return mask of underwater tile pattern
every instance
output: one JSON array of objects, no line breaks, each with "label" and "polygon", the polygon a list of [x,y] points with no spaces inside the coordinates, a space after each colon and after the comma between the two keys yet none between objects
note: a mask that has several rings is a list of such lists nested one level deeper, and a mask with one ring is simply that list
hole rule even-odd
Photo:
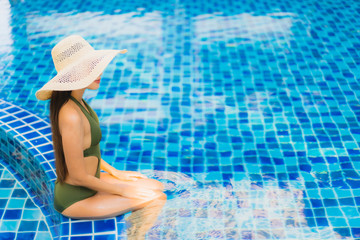
[{"label": "underwater tile pattern", "polygon": [[51,240],[52,238],[44,216],[38,206],[36,206],[27,192],[21,185],[19,181],[15,178],[7,168],[0,164],[0,173],[1,177],[0,184],[0,239],[6,239],[10,240],[17,239],[40,240]]},{"label": "underwater tile pattern", "polygon": [[[48,102],[36,101],[34,93],[56,73],[51,60],[51,48],[64,37],[71,34],[80,34],[97,49],[128,49],[129,53],[116,58],[104,72],[100,90],[86,93],[85,98],[99,115],[103,137],[101,144],[103,158],[118,169],[139,170],[166,183],[169,199],[158,221],[147,235],[147,239],[360,239],[360,146],[360,127],[359,123],[360,103],[359,66],[360,2],[340,0],[271,1],[265,0],[253,1],[100,1],[10,1],[0,0],[1,31],[0,38],[0,87],[1,99],[26,109],[30,114],[48,121]],[[53,157],[51,153],[49,128],[41,125],[34,132],[24,121],[33,122],[31,117],[16,116],[10,112],[0,114],[1,128],[10,133],[19,129],[22,134],[14,134],[42,166],[49,179],[54,180]],[[80,230],[74,233],[89,239],[98,238],[89,234],[102,229],[88,223],[75,223],[86,228],[86,237]],[[64,226],[64,238],[70,238]],[[60,219],[64,223],[71,223],[66,219]]]},{"label": "underwater tile pattern", "polygon": [[[53,183],[56,178],[54,165],[54,161],[51,157],[53,152],[50,141],[46,136],[50,135],[49,124],[37,116],[22,108],[0,99],[0,155],[3,164],[8,165],[18,179],[22,179],[21,184],[28,192],[34,201],[40,208],[45,217],[51,232],[53,235],[59,232],[60,222],[60,215],[52,208],[53,196]],[[45,152],[44,149],[50,149]],[[37,137],[36,141],[33,136]]]}]

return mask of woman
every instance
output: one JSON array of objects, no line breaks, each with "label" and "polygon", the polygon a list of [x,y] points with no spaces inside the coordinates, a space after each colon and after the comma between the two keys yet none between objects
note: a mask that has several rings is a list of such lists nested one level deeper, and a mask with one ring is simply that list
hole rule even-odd
[{"label": "woman", "polygon": [[[115,216],[143,207],[153,200],[167,198],[163,192],[163,185],[158,181],[151,179],[137,172],[119,171],[108,164],[101,158],[99,144],[101,137],[101,132],[97,115],[82,98],[85,90],[90,89],[94,90],[99,88],[102,73],[106,67],[118,53],[126,53],[128,50],[95,50],[82,37],[74,35],[62,40],[53,48],[51,54],[58,74],[35,93],[39,100],[50,100],[50,116],[56,165],[57,179],[54,192],[54,208],[67,217],[78,218],[103,218]],[[105,173],[99,171],[104,169]]]}]

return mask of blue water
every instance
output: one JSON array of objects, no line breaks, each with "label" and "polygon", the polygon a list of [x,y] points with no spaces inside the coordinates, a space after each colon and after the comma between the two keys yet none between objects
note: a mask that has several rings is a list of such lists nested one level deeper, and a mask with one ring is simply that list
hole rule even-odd
[{"label": "blue water", "polygon": [[360,130],[359,73],[360,3],[356,1],[328,1],[320,0],[290,1],[279,0],[237,1],[91,1],[0,1],[0,97],[23,107],[45,118],[49,117],[48,102],[37,101],[34,94],[39,88],[56,74],[51,58],[51,47],[70,34],[80,34],[97,49],[128,49],[128,54],[117,57],[104,72],[100,90],[87,92],[85,97],[99,116],[103,135],[101,146],[103,158],[119,169],[141,171],[164,181],[169,189],[169,199],[158,221],[148,235],[148,239],[360,239],[360,174]]},{"label": "blue water", "polygon": [[52,239],[48,226],[46,223],[45,218],[38,206],[35,205],[30,196],[22,186],[20,182],[11,174],[7,168],[0,164],[0,214],[1,218],[0,227],[0,239],[24,239],[47,240]]}]

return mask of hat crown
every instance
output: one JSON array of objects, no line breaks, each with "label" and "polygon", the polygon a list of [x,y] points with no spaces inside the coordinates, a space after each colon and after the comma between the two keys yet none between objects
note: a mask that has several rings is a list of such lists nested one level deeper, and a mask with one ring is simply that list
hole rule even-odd
[{"label": "hat crown", "polygon": [[86,88],[88,86],[104,71],[106,67],[117,54],[122,53],[126,53],[127,49],[121,50],[94,50],[87,41],[80,36],[76,35],[72,35],[62,40],[53,47],[51,53],[55,67],[58,73],[40,89],[36,93],[36,97],[40,100],[45,100],[49,99],[54,91],[69,91]]},{"label": "hat crown", "polygon": [[85,56],[89,54],[90,52],[95,51],[87,41],[80,36],[76,35],[72,35],[62,40],[57,44],[52,49],[51,53],[55,67],[58,73],[60,71],[70,64],[75,62]]}]

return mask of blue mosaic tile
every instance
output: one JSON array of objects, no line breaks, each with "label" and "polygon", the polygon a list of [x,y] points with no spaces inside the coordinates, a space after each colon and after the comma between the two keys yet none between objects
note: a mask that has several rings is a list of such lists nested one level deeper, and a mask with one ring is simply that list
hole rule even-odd
[{"label": "blue mosaic tile", "polygon": [[92,236],[72,236],[71,235],[70,240],[92,240]]},{"label": "blue mosaic tile", "polygon": [[[74,33],[83,35],[96,49],[113,48],[128,48],[128,54],[116,58],[104,72],[101,88],[84,96],[100,117],[103,136],[101,145],[103,157],[112,165],[127,170],[140,170],[167,183],[175,189],[168,188],[169,200],[158,222],[147,235],[147,239],[354,239],[359,238],[359,158],[359,84],[358,1],[317,1],[309,0],[296,2],[260,0],[256,2],[182,1],[176,2],[152,1],[120,2],[116,0],[107,3],[92,1],[81,3],[69,0],[62,3],[36,0],[31,3],[24,1],[15,3],[1,2],[6,25],[0,47],[0,86],[1,98],[9,102],[0,102],[0,127],[10,136],[28,136],[31,141],[39,135],[49,135],[48,118],[48,102],[37,101],[34,96],[35,91],[56,74],[52,64],[50,50],[63,37]],[[45,174],[51,180],[55,179],[52,149],[45,142],[23,142],[30,155],[44,156],[38,160],[48,163]],[[15,150],[0,135],[2,140],[0,150],[15,154]],[[205,200],[207,209],[201,209],[189,203]],[[67,29],[62,23],[75,21],[80,24]],[[279,195],[284,198],[268,197],[261,206],[256,202],[267,196]],[[1,196],[11,197],[11,192],[1,189]],[[46,120],[37,122],[33,116],[26,117],[30,113]],[[109,235],[95,235],[95,238],[113,238]],[[282,207],[276,213],[272,204]],[[211,193],[223,198],[210,198]],[[19,151],[26,158],[30,157],[23,151]],[[76,238],[93,238],[89,236],[77,236]],[[22,122],[30,124],[23,127]]]},{"label": "blue mosaic tile", "polygon": [[115,240],[116,238],[116,236],[112,235],[95,235],[94,238],[94,240]]},{"label": "blue mosaic tile", "polygon": [[[3,195],[0,195],[0,211],[1,215],[0,234],[0,239],[33,239],[37,235],[42,239],[47,240],[52,238],[47,225],[44,221],[45,218],[39,207],[34,204],[29,195],[19,183],[17,179],[11,174],[7,168],[0,164],[2,182],[5,181],[14,183],[16,184],[4,185],[0,185],[0,189],[7,188],[5,189],[11,188],[12,194],[7,196]],[[28,211],[32,211],[31,217],[28,215]],[[0,159],[2,163],[4,159]]]},{"label": "blue mosaic tile", "polygon": [[19,219],[21,216],[22,212],[21,210],[9,209],[7,210],[6,210],[4,215],[3,218],[4,219],[6,220],[11,219]]},{"label": "blue mosaic tile", "polygon": [[2,232],[1,237],[0,235],[0,239],[4,240],[11,239],[15,239],[16,233],[17,232]]},{"label": "blue mosaic tile", "polygon": [[115,229],[115,223],[113,219],[110,219],[108,220],[95,221],[94,224],[94,231],[97,233],[102,232],[113,231],[111,230]]},{"label": "blue mosaic tile", "polygon": [[71,224],[71,233],[72,235],[81,234],[91,233],[93,232],[92,227],[92,223],[90,222],[76,222]]},{"label": "blue mosaic tile", "polygon": [[35,233],[33,232],[19,232],[21,233],[17,233],[16,238],[16,239],[23,240],[30,240],[34,239],[35,235]]}]

